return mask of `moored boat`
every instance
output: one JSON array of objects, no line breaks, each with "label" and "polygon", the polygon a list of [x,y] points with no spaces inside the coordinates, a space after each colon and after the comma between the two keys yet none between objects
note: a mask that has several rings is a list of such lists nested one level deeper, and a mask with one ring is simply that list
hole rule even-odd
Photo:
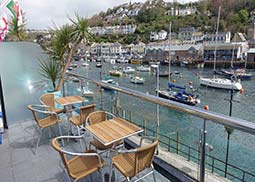
[{"label": "moored boat", "polygon": [[167,89],[169,90],[156,90],[157,93],[158,91],[159,97],[161,97],[167,99],[168,99],[185,104],[193,106],[199,103],[200,103],[200,99],[199,101],[198,96],[194,96],[193,94],[188,93],[184,90],[181,89],[176,91],[175,90],[171,90]]},{"label": "moored boat", "polygon": [[223,78],[199,78],[200,84],[206,86],[216,88],[235,90],[239,90],[238,91],[242,89],[242,87],[241,83],[240,83],[236,81]]},{"label": "moored boat", "polygon": [[103,66],[102,65],[101,63],[97,63],[96,66],[97,67],[99,68]]},{"label": "moored boat", "polygon": [[136,77],[131,77],[130,82],[136,84],[144,84],[145,80],[143,77],[135,76]]},{"label": "moored boat", "polygon": [[148,72],[152,69],[150,67],[146,67],[142,65],[137,67],[137,71],[144,72]]},{"label": "moored boat", "polygon": [[111,76],[122,76],[123,73],[121,71],[117,70],[110,70],[109,73]]},{"label": "moored boat", "polygon": [[135,69],[131,67],[127,66],[129,67],[127,67],[123,69],[123,73],[130,74],[135,73]]}]

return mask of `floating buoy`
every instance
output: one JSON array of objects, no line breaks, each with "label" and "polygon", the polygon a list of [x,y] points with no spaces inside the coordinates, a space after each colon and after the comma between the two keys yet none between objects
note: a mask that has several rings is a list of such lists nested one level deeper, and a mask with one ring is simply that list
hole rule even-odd
[{"label": "floating buoy", "polygon": [[173,83],[176,83],[176,80],[174,78]]},{"label": "floating buoy", "polygon": [[243,89],[245,88],[241,88],[240,91],[241,94],[243,94],[245,90]]},{"label": "floating buoy", "polygon": [[192,85],[194,83],[191,81],[190,80],[189,85]]},{"label": "floating buoy", "polygon": [[209,110],[209,106],[207,105],[205,105],[204,108],[205,110]]}]

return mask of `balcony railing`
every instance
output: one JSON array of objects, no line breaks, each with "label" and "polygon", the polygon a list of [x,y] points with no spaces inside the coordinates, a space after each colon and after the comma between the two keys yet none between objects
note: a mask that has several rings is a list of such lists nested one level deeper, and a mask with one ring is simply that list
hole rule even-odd
[{"label": "balcony railing", "polygon": [[[221,159],[205,152],[206,150],[206,129],[205,124],[201,131],[201,137],[199,141],[200,148],[198,149],[184,143],[179,140],[180,137],[178,132],[176,132],[176,137],[170,137],[159,132],[158,125],[151,127],[147,127],[146,121],[138,123],[134,122],[132,115],[132,111],[127,110],[123,107],[118,107],[118,93],[120,93],[137,98],[159,105],[166,107],[170,109],[200,118],[202,118],[197,122],[205,121],[203,122],[209,121],[241,131],[248,134],[255,135],[255,123],[240,119],[228,116],[218,113],[201,109],[202,108],[193,107],[167,100],[151,95],[119,86],[112,86],[90,78],[88,77],[72,73],[68,73],[69,75],[77,77],[81,79],[85,79],[95,84],[100,87],[104,87],[113,90],[117,93],[113,99],[109,100],[116,106],[109,108],[113,112],[126,119],[144,128],[144,134],[150,134],[159,138],[160,144],[170,152],[174,152],[184,157],[189,161],[197,162],[200,163],[200,181],[204,181],[205,175],[205,167],[213,173],[217,173],[223,176],[227,176],[233,180],[240,181],[255,181],[255,176],[253,173],[246,170],[233,164],[227,163]],[[104,103],[109,102],[108,98],[101,96],[97,102],[103,108]]]}]

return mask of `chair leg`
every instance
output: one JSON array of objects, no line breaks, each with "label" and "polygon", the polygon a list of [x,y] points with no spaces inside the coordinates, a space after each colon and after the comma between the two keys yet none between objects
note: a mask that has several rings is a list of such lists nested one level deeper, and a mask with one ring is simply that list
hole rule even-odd
[{"label": "chair leg", "polygon": [[111,161],[110,168],[109,181],[110,182],[111,182],[112,175],[113,169],[113,165]]},{"label": "chair leg", "polygon": [[153,176],[154,182],[156,182],[156,178],[154,168],[153,170]]},{"label": "chair leg", "polygon": [[[84,147],[82,143],[82,139],[80,139],[81,152],[82,151],[84,151]],[[77,127],[78,136],[81,136],[80,130],[78,126]]]},{"label": "chair leg", "polygon": [[43,129],[40,129],[40,133],[38,138],[35,150],[35,154],[36,154],[40,141]]},{"label": "chair leg", "polygon": [[48,131],[49,129],[49,138],[53,137],[52,136],[52,134],[51,127],[49,127]]},{"label": "chair leg", "polygon": [[[61,123],[56,124],[58,125],[59,133],[60,136],[62,136],[62,130],[60,124]],[[62,144],[64,147],[64,141],[65,140],[61,139]]]}]

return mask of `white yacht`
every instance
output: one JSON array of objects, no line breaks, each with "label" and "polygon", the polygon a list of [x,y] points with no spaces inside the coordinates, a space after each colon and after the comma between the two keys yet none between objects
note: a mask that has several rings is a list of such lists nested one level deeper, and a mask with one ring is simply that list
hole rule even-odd
[{"label": "white yacht", "polygon": [[135,69],[131,67],[127,66],[129,67],[127,67],[123,69],[123,73],[130,74],[135,73]]},{"label": "white yacht", "polygon": [[228,89],[233,90],[231,89],[235,90],[239,90],[238,91],[242,89],[242,86],[240,82],[234,81],[228,79],[222,78],[199,78],[200,84],[205,86],[217,88]]},{"label": "white yacht", "polygon": [[144,78],[137,76],[133,77],[131,77],[130,81],[132,82],[130,83],[139,84],[144,84],[145,81]]},{"label": "white yacht", "polygon": [[146,67],[142,65],[137,67],[137,71],[144,72],[148,72],[152,69],[150,67]]}]

